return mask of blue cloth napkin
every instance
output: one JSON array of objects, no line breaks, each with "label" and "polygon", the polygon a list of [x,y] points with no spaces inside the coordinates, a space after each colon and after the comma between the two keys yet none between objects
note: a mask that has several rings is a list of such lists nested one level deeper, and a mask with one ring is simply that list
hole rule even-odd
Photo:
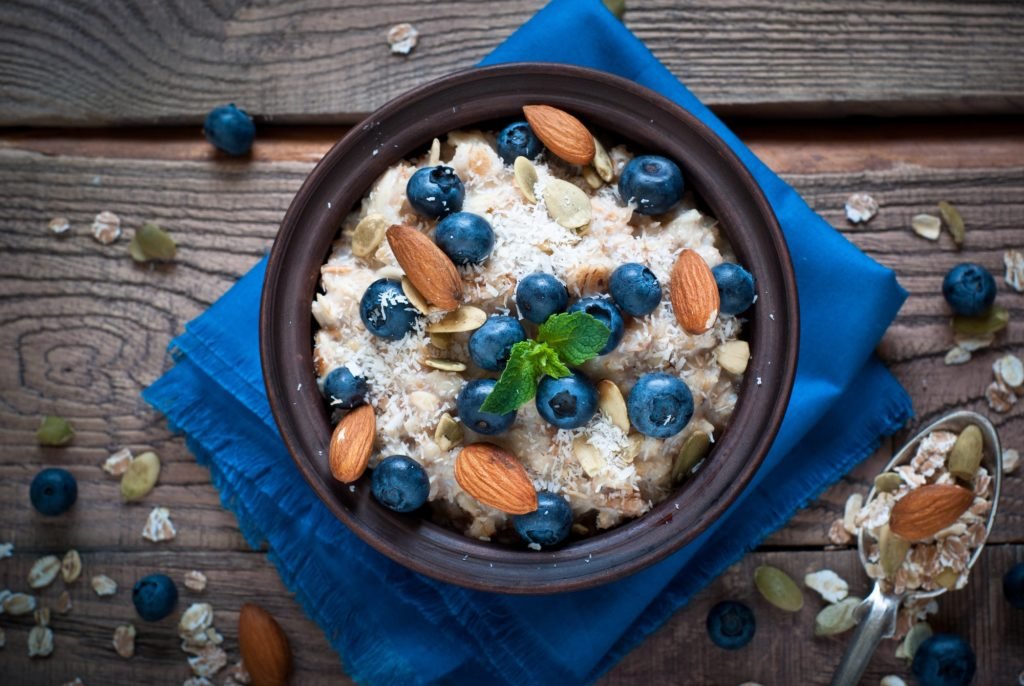
[{"label": "blue cloth napkin", "polygon": [[381,686],[426,684],[567,685],[593,682],[715,577],[876,448],[881,437],[899,429],[912,414],[908,395],[873,355],[873,349],[906,297],[891,271],[872,261],[817,216],[788,185],[771,172],[646,49],[598,0],[555,0],[493,52],[483,63],[530,60],[579,64],[618,74],[664,94],[700,118],[732,147],[760,183],[782,225],[795,265],[800,298],[801,344],[796,382],[783,426],[767,459],[742,497],[700,538],[661,563],[605,587],[539,598],[488,594],[444,584],[406,570],[368,547],[330,515],[296,470],[277,433],[262,383],[257,336],[258,308],[265,263],[261,262],[170,345],[176,365],[143,394],[182,433],[199,461],[208,466],[224,505],[237,514],[242,531],[253,547],[265,542],[283,580],[339,653],[346,671],[358,682]]}]

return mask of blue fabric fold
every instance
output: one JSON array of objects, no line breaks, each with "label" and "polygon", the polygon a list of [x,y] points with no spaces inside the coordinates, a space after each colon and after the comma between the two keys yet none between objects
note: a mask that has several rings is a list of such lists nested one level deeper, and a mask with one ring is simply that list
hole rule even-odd
[{"label": "blue fabric fold", "polygon": [[[538,597],[505,596],[462,589],[413,573],[373,551],[330,515],[296,470],[277,433],[263,387],[258,348],[258,311],[265,259],[170,344],[176,364],[143,394],[185,437],[197,460],[208,467],[225,507],[234,512],[250,545],[265,545],[282,578],[340,655],[345,669],[357,682],[381,686],[431,684],[585,684],[599,677],[714,578],[875,449],[881,438],[900,428],[912,414],[909,398],[872,352],[906,296],[892,272],[867,257],[817,215],[656,60],[646,47],[596,0],[554,0],[484,60],[484,65],[512,61],[553,61],[593,67],[626,77],[665,95],[700,118],[731,146],[764,190],[782,226],[794,262],[800,299],[801,343],[796,381],[784,423],[762,468],[737,502],[699,539],[662,562],[618,582],[590,590]],[[564,41],[566,34],[586,39]]]}]

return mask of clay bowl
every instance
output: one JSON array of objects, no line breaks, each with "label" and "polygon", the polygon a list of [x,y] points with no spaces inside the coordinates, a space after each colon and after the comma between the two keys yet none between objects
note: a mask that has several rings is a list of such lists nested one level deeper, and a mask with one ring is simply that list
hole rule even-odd
[{"label": "clay bowl", "polygon": [[[601,585],[653,564],[692,540],[721,515],[746,486],[764,458],[781,423],[793,381],[798,347],[797,297],[791,262],[776,219],[758,186],[726,144],[696,118],[658,94],[617,77],[587,69],[547,64],[513,64],[462,71],[418,88],[390,102],[354,128],[325,155],[298,192],[285,217],[269,258],[261,306],[260,341],[264,375],[273,414],[297,467],[330,510],[368,544],[403,565],[440,580],[477,589],[510,593],[549,593]],[[377,504],[370,493],[368,473],[352,489],[331,479],[327,458],[331,428],[325,405],[317,390],[312,357],[312,336],[316,325],[310,313],[321,267],[343,220],[373,182],[389,166],[403,158],[424,152],[433,138],[462,127],[498,126],[520,116],[523,104],[547,104],[569,110],[587,124],[629,144],[635,152],[657,152],[680,163],[688,183],[721,226],[741,262],[755,275],[759,295],[744,331],[753,352],[730,428],[719,437],[703,469],[644,517],[591,538],[539,552],[470,539],[415,515],[398,515]]]}]

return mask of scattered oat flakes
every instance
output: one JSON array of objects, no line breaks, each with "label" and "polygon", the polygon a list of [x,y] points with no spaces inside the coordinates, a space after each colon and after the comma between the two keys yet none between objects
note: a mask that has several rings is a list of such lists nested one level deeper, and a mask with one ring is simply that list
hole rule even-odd
[{"label": "scattered oat flakes", "polygon": [[70,611],[72,607],[72,603],[69,592],[65,589],[57,598],[55,602],[55,608],[59,614],[65,614]]},{"label": "scattered oat flakes", "polygon": [[92,232],[95,240],[103,244],[110,244],[116,241],[121,235],[121,225],[120,218],[114,213],[108,211],[104,211],[97,214],[92,225]]},{"label": "scattered oat flakes", "polygon": [[56,556],[50,555],[39,559],[33,564],[28,574],[28,582],[30,587],[34,589],[44,588],[50,585],[56,578],[61,569],[61,562]]},{"label": "scattered oat flakes", "polygon": [[1020,457],[1018,451],[1014,449],[1004,450],[1002,457],[1002,468],[1004,474],[1011,474],[1016,468],[1019,462]]},{"label": "scattered oat flakes", "polygon": [[65,555],[61,563],[61,575],[63,580],[66,584],[74,582],[80,576],[82,568],[81,557],[77,550],[71,549]]},{"label": "scattered oat flakes", "polygon": [[184,575],[184,585],[189,589],[198,592],[202,592],[207,587],[207,576],[198,570],[191,570]]},{"label": "scattered oat flakes", "polygon": [[836,603],[847,597],[849,590],[847,582],[840,577],[832,570],[825,569],[805,575],[804,580],[805,585],[820,594],[828,603]]},{"label": "scattered oat flakes", "polygon": [[1012,407],[1016,402],[1017,398],[1013,391],[998,381],[994,381],[985,389],[985,398],[990,408],[994,411],[1000,413],[1004,413],[1009,412]]},{"label": "scattered oat flakes", "polygon": [[34,614],[34,619],[37,626],[49,626],[51,615],[50,609],[46,607],[43,607],[36,610]]},{"label": "scattered oat flakes", "polygon": [[846,531],[852,535],[856,535],[858,514],[860,514],[863,503],[863,495],[859,493],[854,493],[849,496],[845,504],[843,520],[843,524]]},{"label": "scattered oat flakes", "polygon": [[228,678],[233,680],[238,684],[243,685],[247,685],[251,683],[251,676],[245,666],[243,661],[239,660],[229,671]]},{"label": "scattered oat flakes", "polygon": [[105,461],[103,465],[104,471],[113,476],[122,476],[134,460],[130,448],[122,448],[109,456]]},{"label": "scattered oat flakes", "polygon": [[913,217],[911,221],[911,226],[916,234],[930,240],[938,240],[941,232],[941,219],[932,215],[924,214],[918,214]]},{"label": "scattered oat flakes", "polygon": [[28,614],[34,612],[37,606],[37,601],[35,596],[19,593],[13,593],[3,601],[3,609],[5,613],[14,616],[19,616]]},{"label": "scattered oat flakes", "polygon": [[850,195],[845,204],[845,209],[847,217],[852,223],[863,223],[868,221],[876,215],[879,209],[879,205],[873,197],[866,193],[861,192]]},{"label": "scattered oat flakes", "polygon": [[993,370],[996,380],[1001,382],[1006,386],[1015,389],[1024,385],[1024,364],[1021,359],[1011,354],[1007,354],[996,360],[993,364]]},{"label": "scattered oat flakes", "polygon": [[972,354],[968,351],[958,345],[949,350],[945,356],[944,361],[946,365],[956,365],[963,364],[971,360]]},{"label": "scattered oat flakes", "polygon": [[215,645],[210,645],[203,648],[198,655],[187,658],[194,675],[202,677],[211,677],[227,665],[227,655],[223,649]]},{"label": "scattered oat flakes", "polygon": [[28,653],[29,657],[48,657],[53,651],[53,631],[47,627],[39,626],[35,626],[30,631],[28,637]]},{"label": "scattered oat flakes", "polygon": [[12,556],[14,548],[13,543],[0,543],[0,559],[8,558]]},{"label": "scattered oat flakes", "polygon": [[185,640],[192,639],[205,632],[205,630],[213,624],[214,614],[212,606],[207,603],[194,603],[185,610],[180,618],[178,626],[178,635]]},{"label": "scattered oat flakes", "polygon": [[905,681],[900,677],[896,675],[887,675],[880,680],[879,686],[907,686]]},{"label": "scattered oat flakes", "polygon": [[115,630],[112,643],[117,654],[123,658],[130,658],[134,656],[136,631],[135,627],[131,624],[121,624]]},{"label": "scattered oat flakes", "polygon": [[838,546],[849,545],[853,540],[853,536],[845,529],[843,518],[836,518],[829,528],[828,537],[831,543]]},{"label": "scattered oat flakes", "polygon": [[1024,252],[1017,250],[1007,250],[1004,254],[1004,264],[1006,269],[1004,278],[1006,283],[1017,292],[1024,292]]},{"label": "scattered oat flakes", "polygon": [[98,596],[107,596],[114,595],[116,592],[118,587],[116,581],[105,575],[98,575],[91,578],[91,586]]},{"label": "scattered oat flakes", "polygon": [[56,217],[51,219],[48,225],[49,231],[56,235],[65,235],[70,229],[70,221],[65,217]]},{"label": "scattered oat flakes", "polygon": [[394,26],[388,31],[387,37],[387,41],[391,48],[391,52],[395,54],[407,55],[417,46],[419,33],[417,29],[412,25],[408,23],[402,23]]},{"label": "scattered oat flakes", "polygon": [[172,540],[176,535],[176,530],[171,521],[169,509],[160,507],[156,507],[150,513],[142,533],[143,538],[155,542],[159,542],[167,540]]}]

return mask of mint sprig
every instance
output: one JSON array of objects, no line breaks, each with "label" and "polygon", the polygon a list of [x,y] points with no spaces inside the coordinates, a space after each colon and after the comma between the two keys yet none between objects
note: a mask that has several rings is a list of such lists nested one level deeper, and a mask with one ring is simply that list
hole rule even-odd
[{"label": "mint sprig", "polygon": [[571,374],[570,365],[576,366],[596,356],[606,343],[610,335],[609,328],[591,315],[581,312],[554,314],[539,327],[537,339],[521,341],[512,346],[508,362],[497,383],[480,408],[483,413],[503,414],[513,411],[535,397],[539,379],[545,375],[560,379]]}]

